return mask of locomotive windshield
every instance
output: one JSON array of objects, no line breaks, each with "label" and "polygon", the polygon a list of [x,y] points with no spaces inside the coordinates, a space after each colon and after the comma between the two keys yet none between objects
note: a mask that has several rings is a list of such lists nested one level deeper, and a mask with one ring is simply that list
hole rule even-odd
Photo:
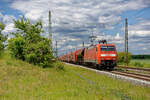
[{"label": "locomotive windshield", "polygon": [[101,51],[115,51],[115,47],[113,46],[101,46],[100,49],[101,47]]}]

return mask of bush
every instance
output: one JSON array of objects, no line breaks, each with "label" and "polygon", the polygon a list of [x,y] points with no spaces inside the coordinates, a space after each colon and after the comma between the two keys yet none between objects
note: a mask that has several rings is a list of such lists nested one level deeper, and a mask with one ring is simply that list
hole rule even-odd
[{"label": "bush", "polygon": [[64,63],[60,62],[61,61],[57,61],[54,63],[54,67],[55,66],[57,70],[64,70]]},{"label": "bush", "polygon": [[139,62],[134,62],[134,66],[141,67],[143,67],[143,64]]},{"label": "bush", "polygon": [[24,60],[25,59],[24,55],[25,57],[24,53],[25,43],[25,39],[22,37],[17,37],[15,38],[11,38],[8,42],[8,49],[10,50],[10,54],[14,57],[18,59],[20,59]]},{"label": "bush", "polygon": [[4,42],[7,40],[7,36],[4,36],[2,33],[2,32],[5,28],[5,26],[1,21],[0,24],[0,56],[1,56],[4,50],[5,44],[4,46]]},{"label": "bush", "polygon": [[0,41],[0,52],[2,52],[4,47],[4,44],[3,46],[2,41]]},{"label": "bush", "polygon": [[[118,63],[125,63],[125,52],[120,52],[116,55],[118,55],[118,60],[117,58]],[[128,53],[128,63],[130,63],[132,56],[131,58],[131,53]]]},{"label": "bush", "polygon": [[31,44],[25,48],[24,52],[25,54],[25,59],[27,62],[42,66],[44,67],[51,66],[52,58],[53,58],[52,53],[52,51],[49,45],[49,41],[46,39],[43,41],[41,41],[36,44],[32,43],[34,44]]},{"label": "bush", "polygon": [[2,41],[0,41],[0,58],[1,58],[3,54],[4,44],[3,46]]}]

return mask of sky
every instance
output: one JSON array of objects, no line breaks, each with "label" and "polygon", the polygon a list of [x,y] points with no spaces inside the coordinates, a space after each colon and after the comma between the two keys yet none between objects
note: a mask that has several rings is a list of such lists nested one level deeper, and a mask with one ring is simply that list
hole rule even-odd
[{"label": "sky", "polygon": [[23,16],[28,19],[33,23],[37,22],[38,20],[42,20],[45,32],[42,34],[44,37],[48,37],[48,11],[51,11],[52,19],[51,17],[52,25],[52,33],[53,47],[55,50],[55,44],[58,40],[58,48],[59,54],[70,52],[82,47],[83,40],[86,46],[90,46],[90,40],[89,36],[93,34],[97,37],[95,40],[95,45],[98,40],[105,39],[110,43],[114,43],[117,47],[117,51],[120,52],[124,50],[124,42],[125,18],[128,18],[129,47],[129,51],[133,54],[150,54],[150,0],[0,0],[0,21],[6,25],[5,30],[3,30],[3,34],[8,34],[10,39],[11,37],[10,33],[17,31],[14,27],[13,20],[19,19]]}]

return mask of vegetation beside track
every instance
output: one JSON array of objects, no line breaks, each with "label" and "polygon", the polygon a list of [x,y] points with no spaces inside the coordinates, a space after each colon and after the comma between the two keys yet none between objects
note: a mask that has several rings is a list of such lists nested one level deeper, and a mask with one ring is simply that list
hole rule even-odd
[{"label": "vegetation beside track", "polygon": [[130,64],[131,66],[140,67],[146,68],[150,68],[150,59],[132,59],[132,60]]},{"label": "vegetation beside track", "polygon": [[[132,67],[137,67],[150,68],[150,58],[149,60],[150,56],[150,55],[131,55],[131,53],[128,53],[128,59],[129,65],[127,66]],[[118,56],[117,61],[118,65],[126,65],[125,62],[126,62],[125,57],[125,52],[118,52]]]},{"label": "vegetation beside track", "polygon": [[[146,68],[150,68],[150,59],[132,59],[129,64],[129,67],[133,67]],[[117,65],[125,65],[125,63],[120,63]]]},{"label": "vegetation beside track", "polygon": [[53,65],[55,66],[51,68],[43,68],[18,60],[12,58],[7,54],[4,55],[6,56],[1,57],[0,62],[0,100],[98,100],[102,99],[107,100],[113,100],[128,99],[128,98],[132,100],[149,100],[150,98],[150,88],[144,87],[137,85],[132,85],[131,83],[120,81],[122,80],[116,80],[111,78],[104,75],[101,75],[95,72],[90,71],[82,68],[78,68],[73,66],[65,65],[63,70],[58,70],[57,66],[61,68],[60,66],[60,62]]}]

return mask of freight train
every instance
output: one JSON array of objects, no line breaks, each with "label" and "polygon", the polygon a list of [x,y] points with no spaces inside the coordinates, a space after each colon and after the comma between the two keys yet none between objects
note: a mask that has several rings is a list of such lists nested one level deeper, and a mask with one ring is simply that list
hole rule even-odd
[{"label": "freight train", "polygon": [[73,52],[71,52],[67,54],[61,56],[58,58],[62,61],[72,63],[79,64],[92,65],[91,67],[97,68],[100,69],[113,69],[117,64],[117,53],[116,46],[113,44],[107,44],[107,41],[103,40],[104,41],[100,41],[98,44],[91,46],[90,46],[86,48],[79,49]]}]

